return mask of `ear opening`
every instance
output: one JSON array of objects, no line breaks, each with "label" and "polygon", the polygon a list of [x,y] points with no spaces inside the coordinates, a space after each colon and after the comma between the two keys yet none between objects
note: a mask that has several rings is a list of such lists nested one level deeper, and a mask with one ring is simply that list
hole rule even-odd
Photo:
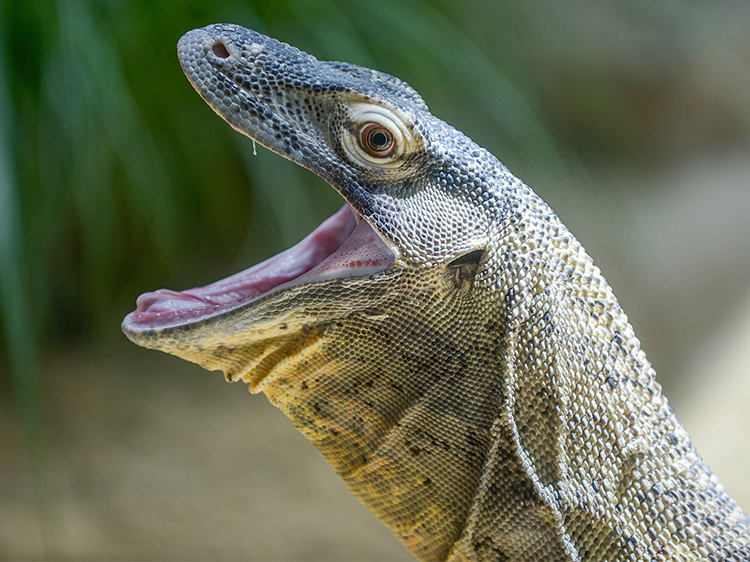
[{"label": "ear opening", "polygon": [[458,257],[448,264],[446,271],[446,278],[453,284],[455,289],[462,293],[467,293],[471,291],[474,279],[479,268],[479,264],[485,251],[484,249],[478,249]]},{"label": "ear opening", "polygon": [[451,268],[458,267],[466,265],[478,265],[483,255],[484,255],[485,249],[477,249],[461,256],[460,256],[449,263],[448,267]]}]

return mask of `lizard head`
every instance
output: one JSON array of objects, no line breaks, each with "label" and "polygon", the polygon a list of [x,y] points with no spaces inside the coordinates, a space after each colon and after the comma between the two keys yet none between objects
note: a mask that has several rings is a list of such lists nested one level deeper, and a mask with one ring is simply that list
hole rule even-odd
[{"label": "lizard head", "polygon": [[[123,321],[124,332],[137,343],[175,353],[211,368],[222,368],[232,381],[246,373],[250,366],[239,367],[205,359],[205,348],[226,352],[226,333],[218,344],[217,326],[261,326],[262,311],[271,304],[304,297],[313,302],[312,293],[330,294],[331,288],[377,286],[377,281],[391,279],[401,271],[421,268],[444,272],[461,263],[477,266],[486,245],[492,217],[505,212],[494,190],[493,174],[506,181],[516,181],[491,154],[433,115],[417,92],[401,80],[380,72],[346,63],[322,61],[289,45],[239,26],[219,24],[187,32],[178,43],[178,58],[190,82],[210,106],[234,128],[264,146],[321,176],[343,196],[346,205],[296,246],[242,272],[207,286],[180,292],[163,289],[140,296],[136,310]],[[287,326],[290,320],[276,310],[268,313],[268,324]],[[309,316],[323,316],[308,306]],[[200,341],[199,357],[192,355]],[[346,313],[337,310],[329,318]]]}]

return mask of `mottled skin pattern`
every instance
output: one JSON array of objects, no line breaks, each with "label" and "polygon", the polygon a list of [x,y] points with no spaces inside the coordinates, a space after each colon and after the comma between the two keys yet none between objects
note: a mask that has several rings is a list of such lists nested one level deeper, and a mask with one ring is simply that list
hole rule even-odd
[{"label": "mottled skin pattern", "polygon": [[[180,61],[191,82],[212,108],[236,129],[327,180],[395,251],[394,266],[374,275],[303,284],[256,299],[228,313],[182,326],[127,331],[135,343],[171,353],[248,383],[252,392],[262,391],[313,442],[349,487],[420,560],[607,561],[624,560],[750,560],[750,522],[703,462],[663,395],[633,329],[600,271],[551,209],[492,155],[430,113],[417,92],[389,75],[343,63],[324,62],[287,45],[235,25],[214,25],[185,34],[178,46]],[[390,166],[366,165],[352,159],[342,140],[352,127],[350,108],[359,104],[384,107],[400,121],[409,139],[403,155]]]}]

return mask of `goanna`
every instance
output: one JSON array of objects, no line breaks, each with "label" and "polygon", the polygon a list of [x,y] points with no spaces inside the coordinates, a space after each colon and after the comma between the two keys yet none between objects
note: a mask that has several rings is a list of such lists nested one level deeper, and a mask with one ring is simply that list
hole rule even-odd
[{"label": "goanna", "polygon": [[263,392],[321,452],[351,490],[421,560],[575,561],[750,560],[750,521],[703,462],[664,396],[627,318],[598,268],[552,210],[490,153],[430,113],[422,98],[404,82],[385,74],[346,63],[322,61],[281,42],[235,25],[214,25],[187,33],[177,45],[181,65],[194,88],[228,124],[271,150],[318,174],[340,193],[346,204],[298,245],[250,269],[207,286],[180,292],[162,290],[142,295],[122,326],[128,337],[140,345],[174,354]]}]

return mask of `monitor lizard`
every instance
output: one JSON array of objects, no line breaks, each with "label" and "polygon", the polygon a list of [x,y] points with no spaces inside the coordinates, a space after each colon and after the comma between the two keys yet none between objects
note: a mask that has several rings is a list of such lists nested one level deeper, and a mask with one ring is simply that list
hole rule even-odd
[{"label": "monitor lizard", "polygon": [[321,61],[289,45],[238,26],[221,24],[187,32],[178,43],[179,61],[191,83],[208,104],[236,130],[325,179],[343,196],[345,206],[296,246],[252,268],[205,287],[179,292],[164,289],[139,296],[136,310],[123,320],[123,330],[134,343],[173,354],[249,384],[251,392],[264,392],[315,445],[348,486],[420,560],[571,561],[750,560],[750,522],[703,461],[661,391],[654,372],[611,288],[582,246],[546,204],[495,157],[431,113],[416,91],[395,77],[347,63]]}]

